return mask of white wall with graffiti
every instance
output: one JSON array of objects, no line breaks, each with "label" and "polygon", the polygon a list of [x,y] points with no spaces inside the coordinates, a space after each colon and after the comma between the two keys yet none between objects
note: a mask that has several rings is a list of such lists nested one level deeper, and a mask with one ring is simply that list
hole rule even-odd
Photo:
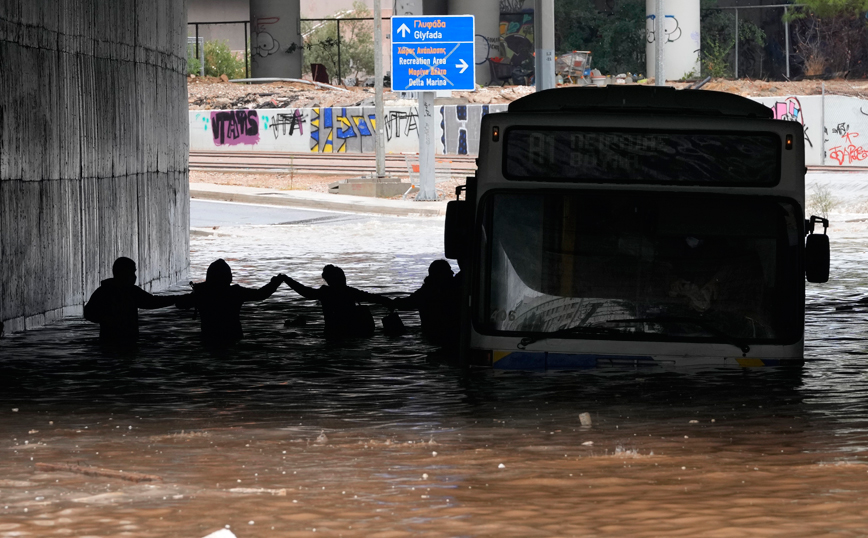
[{"label": "white wall with graffiti", "polygon": [[852,97],[829,95],[831,96],[796,96],[761,98],[754,99],[772,108],[776,119],[796,121],[804,125],[806,156],[806,164],[810,166],[859,166],[868,167],[868,101]]},{"label": "white wall with graffiti", "polygon": [[[375,108],[370,107],[288,109],[189,111],[191,150],[315,152],[328,153],[374,153]],[[489,113],[506,111],[507,105],[452,105],[439,107],[437,127],[437,153],[474,155],[478,152],[481,117]],[[390,153],[418,153],[418,113],[416,107],[386,107],[385,115],[386,150]]]},{"label": "white wall with graffiti", "polygon": [[[261,110],[189,111],[191,150],[316,152],[327,153],[374,153],[374,107],[344,107],[340,108],[269,109]],[[800,122],[804,127],[807,165],[868,166],[868,101],[845,96],[786,96],[754,99],[772,108],[776,119]],[[508,104],[493,105],[452,105],[439,107],[437,152],[441,154],[474,155],[478,152],[481,117],[490,113],[506,111]],[[386,148],[388,153],[418,153],[418,113],[416,107],[387,107],[385,116]]]}]

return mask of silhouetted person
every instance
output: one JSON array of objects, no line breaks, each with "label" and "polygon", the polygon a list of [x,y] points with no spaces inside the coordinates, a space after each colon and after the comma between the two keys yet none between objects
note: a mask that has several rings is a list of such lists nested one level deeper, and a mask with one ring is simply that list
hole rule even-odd
[{"label": "silhouetted person", "polygon": [[201,319],[202,339],[206,344],[226,344],[233,343],[243,338],[243,332],[240,318],[241,306],[246,302],[265,300],[275,292],[282,280],[280,275],[272,277],[270,283],[257,289],[244,287],[236,284],[232,285],[232,272],[228,264],[221,258],[209,265],[206,275],[206,282],[193,284],[193,292],[179,298],[177,304],[179,308],[196,308]]},{"label": "silhouetted person", "polygon": [[429,265],[428,274],[420,288],[407,297],[395,299],[392,306],[399,310],[419,310],[423,335],[434,344],[446,347],[453,347],[457,345],[459,322],[458,302],[459,290],[450,264],[445,260],[440,259],[433,262]]},{"label": "silhouetted person", "polygon": [[155,309],[174,305],[180,296],[176,295],[164,296],[155,296],[143,290],[136,284],[136,264],[131,258],[119,257],[113,264],[112,269],[113,277],[102,281],[100,286],[91,296],[84,308],[84,318],[100,325],[100,338],[103,342],[127,345],[135,344],[138,334],[138,309]]},{"label": "silhouetted person", "polygon": [[320,301],[322,306],[325,324],[325,338],[330,339],[338,339],[350,337],[369,337],[373,335],[374,329],[373,319],[368,309],[356,303],[372,303],[390,307],[392,302],[389,298],[347,286],[345,274],[341,268],[329,264],[324,267],[322,277],[327,284],[317,289],[302,285],[288,276],[284,276],[284,281],[296,292],[303,297]]}]

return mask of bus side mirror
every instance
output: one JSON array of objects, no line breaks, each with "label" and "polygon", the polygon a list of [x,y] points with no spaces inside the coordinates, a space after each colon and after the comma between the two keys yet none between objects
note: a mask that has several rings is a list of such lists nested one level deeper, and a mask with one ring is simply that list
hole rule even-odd
[{"label": "bus side mirror", "polygon": [[463,257],[467,249],[470,232],[468,225],[468,213],[469,209],[467,200],[454,200],[447,203],[445,223],[444,244],[445,257],[449,259],[457,259]]},{"label": "bus side mirror", "polygon": [[805,271],[807,281],[813,283],[823,283],[828,282],[830,269],[830,244],[828,235],[814,233],[814,223],[823,222],[825,232],[828,226],[828,220],[812,216],[809,222],[809,234],[806,239],[805,248]]}]

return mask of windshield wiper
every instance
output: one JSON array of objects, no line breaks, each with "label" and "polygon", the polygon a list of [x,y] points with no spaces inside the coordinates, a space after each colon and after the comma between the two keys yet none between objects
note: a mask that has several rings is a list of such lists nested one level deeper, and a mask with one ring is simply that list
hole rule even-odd
[{"label": "windshield wiper", "polygon": [[579,325],[572,327],[538,335],[525,337],[517,344],[517,348],[523,350],[529,345],[539,341],[554,338],[577,334],[621,334],[621,330],[606,327],[592,326],[585,326]]},{"label": "windshield wiper", "polygon": [[657,317],[620,319],[616,320],[607,320],[606,323],[631,323],[654,322],[666,322],[689,323],[699,327],[705,330],[725,342],[738,348],[746,355],[751,350],[750,346],[739,339],[725,333],[703,320],[685,317],[665,316]]}]

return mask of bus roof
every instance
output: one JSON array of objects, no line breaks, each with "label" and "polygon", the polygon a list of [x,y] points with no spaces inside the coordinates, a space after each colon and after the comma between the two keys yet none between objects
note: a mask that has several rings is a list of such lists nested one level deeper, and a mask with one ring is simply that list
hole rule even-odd
[{"label": "bus roof", "polygon": [[641,86],[624,85],[626,86],[588,87],[574,87],[550,89],[535,93],[519,99],[509,105],[508,112],[597,112],[643,114],[658,114],[663,113],[700,115],[733,116],[773,119],[772,110],[761,103],[736,95],[722,92],[703,90],[677,90],[671,87]]}]

